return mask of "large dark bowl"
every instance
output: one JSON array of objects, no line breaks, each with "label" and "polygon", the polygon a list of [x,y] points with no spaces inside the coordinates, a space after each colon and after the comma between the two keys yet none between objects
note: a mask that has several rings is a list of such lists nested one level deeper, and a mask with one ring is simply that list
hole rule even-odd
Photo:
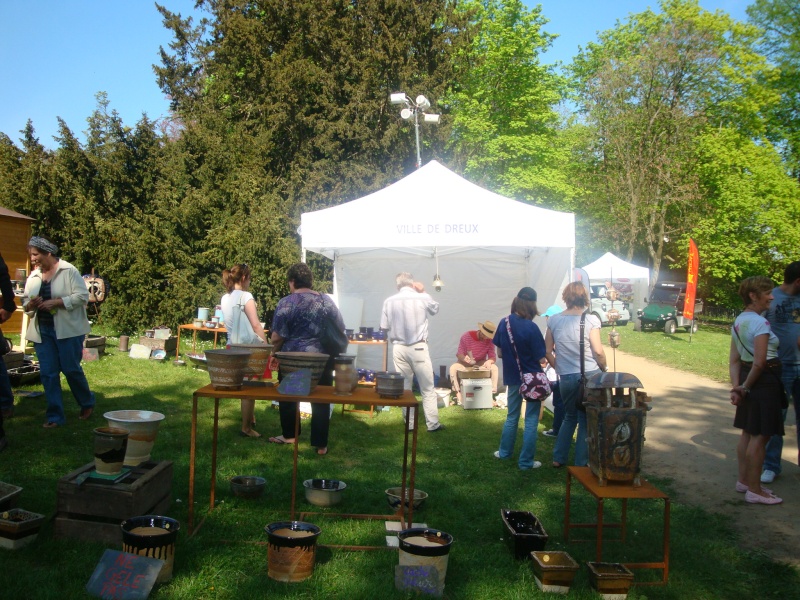
[{"label": "large dark bowl", "polygon": [[297,371],[301,369],[310,369],[311,373],[311,392],[316,388],[323,373],[324,368],[329,358],[328,354],[308,352],[277,352],[273,353],[279,364],[279,371],[283,375]]},{"label": "large dark bowl", "polygon": [[230,479],[231,490],[234,496],[251,499],[259,498],[263,493],[265,488],[266,482],[264,478],[256,476],[235,476]]}]

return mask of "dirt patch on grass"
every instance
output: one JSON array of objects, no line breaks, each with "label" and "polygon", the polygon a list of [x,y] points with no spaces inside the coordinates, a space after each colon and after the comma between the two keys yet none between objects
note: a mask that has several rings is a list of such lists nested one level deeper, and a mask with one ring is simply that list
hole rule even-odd
[{"label": "dirt patch on grass", "polygon": [[[782,473],[769,487],[785,502],[776,506],[754,505],[746,503],[743,496],[734,490],[737,474],[735,447],[741,432],[733,427],[734,408],[728,398],[729,386],[715,381],[658,364],[617,350],[615,371],[630,373],[638,377],[653,400],[648,416],[642,469],[644,473],[673,480],[675,501],[698,506],[730,518],[730,525],[739,533],[741,546],[761,549],[774,559],[800,567],[800,524],[793,516],[800,506],[800,469],[798,465],[797,431],[792,410],[787,420]],[[610,366],[615,366],[611,349],[606,349]]]}]

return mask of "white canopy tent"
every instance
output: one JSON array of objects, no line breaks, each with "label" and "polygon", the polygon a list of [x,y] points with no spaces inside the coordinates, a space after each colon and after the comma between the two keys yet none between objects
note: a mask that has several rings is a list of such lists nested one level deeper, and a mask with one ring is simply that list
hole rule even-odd
[{"label": "white canopy tent", "polygon": [[[465,180],[434,160],[410,175],[381,190],[338,206],[301,215],[302,255],[311,250],[334,260],[334,293],[349,329],[364,325],[378,328],[384,299],[396,292],[395,277],[401,271],[411,272],[440,304],[440,313],[429,320],[429,343],[434,370],[454,362],[459,336],[486,320],[497,321],[508,314],[512,299],[521,287],[530,286],[537,290],[541,310],[554,303],[569,280],[574,261],[575,232],[573,215],[539,208],[495,194]],[[378,368],[373,353],[359,358],[359,366]],[[436,292],[432,283],[437,272],[445,285]]]},{"label": "white canopy tent", "polygon": [[626,261],[608,252],[595,261],[583,267],[587,273],[592,283],[604,283],[609,282],[613,284],[615,288],[626,296],[633,296],[630,305],[630,311],[634,318],[638,309],[643,309],[648,293],[650,272],[648,268],[635,265]]}]

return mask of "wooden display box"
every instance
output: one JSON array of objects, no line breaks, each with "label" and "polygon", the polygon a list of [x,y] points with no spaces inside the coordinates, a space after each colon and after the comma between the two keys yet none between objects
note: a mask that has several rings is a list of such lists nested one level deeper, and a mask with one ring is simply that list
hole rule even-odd
[{"label": "wooden display box", "polygon": [[149,338],[145,336],[140,336],[138,343],[151,349],[160,349],[165,350],[167,354],[174,353],[177,348],[177,336],[172,336],[166,339]]},{"label": "wooden display box", "polygon": [[124,480],[115,484],[94,481],[84,477],[94,470],[94,461],[60,478],[57,487],[57,512],[55,520],[54,536],[58,538],[66,537],[90,541],[99,541],[112,545],[122,544],[121,522],[130,517],[151,514],[164,514],[170,504],[173,467],[172,461],[154,462],[150,461],[133,468]]},{"label": "wooden display box", "polygon": [[105,355],[106,345],[106,337],[104,336],[90,334],[85,337],[83,346],[86,348],[96,348],[100,356]]}]

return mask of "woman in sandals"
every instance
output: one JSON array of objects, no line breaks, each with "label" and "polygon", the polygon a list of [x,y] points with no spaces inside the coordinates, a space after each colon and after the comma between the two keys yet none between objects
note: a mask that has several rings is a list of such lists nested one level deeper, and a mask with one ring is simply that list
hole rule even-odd
[{"label": "woman in sandals", "polygon": [[[222,279],[227,292],[221,299],[221,306],[230,344],[249,344],[266,343],[266,335],[258,317],[256,305],[254,298],[248,290],[251,282],[251,272],[249,266],[245,264],[239,264],[223,271]],[[257,438],[261,435],[253,429],[255,403],[254,399],[241,399],[241,436]]]},{"label": "woman in sandals", "polygon": [[[313,275],[309,267],[304,263],[297,263],[288,268],[287,277],[291,294],[281,299],[276,307],[271,328],[271,341],[274,345],[273,355],[279,351],[290,352],[306,352],[327,353],[323,346],[322,339],[327,321],[333,321],[341,332],[345,327],[342,315],[333,301],[326,295],[313,290]],[[311,432],[311,444],[319,455],[327,454],[328,437],[330,416],[330,404],[312,403]],[[295,420],[300,405],[296,402],[279,402],[280,419],[282,434],[269,438],[270,442],[278,444],[294,443]],[[332,360],[330,360],[319,380],[319,385],[332,385]]]},{"label": "woman in sandals", "polygon": [[733,426],[743,431],[737,446],[738,478],[735,488],[737,492],[745,493],[745,502],[759,504],[779,504],[783,500],[761,485],[760,477],[767,443],[772,435],[784,435],[782,402],[785,397],[781,381],[781,365],[778,355],[779,340],[772,331],[768,320],[762,315],[770,306],[774,284],[772,280],[763,276],[754,276],[741,282],[738,293],[745,305],[745,309],[736,319],[732,327],[729,363],[730,378],[733,386],[730,393],[731,403],[737,406]]},{"label": "woman in sandals", "polygon": [[545,338],[548,362],[555,368],[560,380],[560,388],[564,409],[564,417],[555,443],[552,467],[561,467],[566,464],[576,426],[578,431],[575,447],[574,464],[579,467],[588,465],[587,424],[585,411],[579,410],[577,406],[581,374],[580,346],[581,336],[581,321],[583,317],[583,342],[584,372],[587,377],[606,369],[607,362],[600,338],[601,323],[597,317],[586,312],[590,301],[585,286],[580,282],[574,282],[567,285],[561,295],[567,309],[550,317]]},{"label": "woman in sandals", "polygon": [[80,408],[80,419],[85,420],[91,416],[95,405],[95,395],[91,392],[81,364],[84,339],[91,329],[86,310],[89,298],[89,293],[84,279],[73,265],[59,258],[59,247],[44,236],[34,236],[29,240],[28,248],[31,264],[36,268],[26,280],[23,302],[24,311],[31,319],[25,336],[32,341],[39,361],[41,379],[47,402],[45,428],[54,428],[65,424],[66,420],[63,404],[60,374],[64,374],[71,391]]}]

